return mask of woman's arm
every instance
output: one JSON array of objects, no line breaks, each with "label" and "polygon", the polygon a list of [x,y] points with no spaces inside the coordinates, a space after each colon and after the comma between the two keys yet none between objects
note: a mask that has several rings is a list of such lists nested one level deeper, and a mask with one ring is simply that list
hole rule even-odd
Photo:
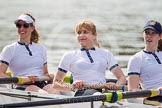
[{"label": "woman's arm", "polygon": [[129,75],[128,78],[128,91],[136,91],[140,90],[139,85],[139,77],[140,79],[139,75]]},{"label": "woman's arm", "polygon": [[143,60],[143,59],[140,54],[139,52],[138,55],[133,55],[129,60],[128,63],[127,67],[127,71],[128,77],[127,76],[128,84],[128,90],[131,91],[139,91],[140,89],[140,73],[142,64],[141,64]]},{"label": "woman's arm", "polygon": [[113,69],[112,70],[113,75],[114,74],[117,79],[117,83],[115,84],[119,85],[123,85],[124,84],[125,86],[126,82],[126,79],[120,67],[118,66]]},{"label": "woman's arm", "polygon": [[73,90],[73,88],[71,84],[65,83],[63,81],[66,74],[66,73],[58,70],[56,73],[56,75],[54,77],[53,84],[53,88],[58,90],[61,91],[69,91]]},{"label": "woman's arm", "polygon": [[43,73],[46,77],[47,76],[49,75],[47,67],[47,64],[44,64],[43,67]]},{"label": "woman's arm", "polygon": [[6,72],[8,67],[8,65],[0,62],[0,77],[9,77]]},{"label": "woman's arm", "polygon": [[50,79],[49,83],[52,83],[54,76],[53,74],[49,74],[47,66],[47,64],[44,64],[43,67],[43,75],[49,77]]}]

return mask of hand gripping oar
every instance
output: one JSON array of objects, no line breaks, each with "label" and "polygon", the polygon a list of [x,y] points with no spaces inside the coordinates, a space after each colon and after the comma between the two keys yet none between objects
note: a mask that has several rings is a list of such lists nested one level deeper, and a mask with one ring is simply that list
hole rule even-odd
[{"label": "hand gripping oar", "polygon": [[25,102],[14,103],[6,104],[1,104],[0,107],[4,108],[23,107],[39,106],[50,105],[67,104],[79,103],[84,102],[100,101],[113,102],[117,102],[118,100],[130,98],[136,98],[147,97],[151,97],[159,95],[162,95],[162,91],[160,90],[141,90],[143,91],[129,92],[109,92],[102,95],[98,95],[84,96],[72,97],[68,98],[54,99],[47,100],[41,101]]},{"label": "hand gripping oar", "polygon": [[119,90],[123,91],[123,92],[128,90],[127,86],[125,85],[116,85],[111,88],[107,88],[104,84],[83,84],[83,87],[82,88],[78,88],[74,86],[71,84],[67,83],[63,83],[55,82],[54,84],[55,86],[53,87],[60,90],[65,89],[66,89],[65,92],[66,90],[70,91],[74,91],[74,92],[78,90],[79,89],[98,89],[113,90]]},{"label": "hand gripping oar", "polygon": [[[22,84],[29,83],[32,81],[27,77],[16,77],[2,78],[1,76],[0,80],[0,84],[6,84],[13,83]],[[41,77],[35,77],[35,81],[37,82],[38,81],[46,81],[50,80],[49,77],[43,76],[39,76]]]}]

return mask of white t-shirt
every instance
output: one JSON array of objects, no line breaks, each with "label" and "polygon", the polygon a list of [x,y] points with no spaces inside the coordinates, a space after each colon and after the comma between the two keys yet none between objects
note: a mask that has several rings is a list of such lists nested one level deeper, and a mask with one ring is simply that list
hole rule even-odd
[{"label": "white t-shirt", "polygon": [[142,50],[143,51],[141,51],[137,53],[133,56],[130,59],[128,63],[128,75],[130,75],[135,74],[140,75],[140,83],[142,87],[142,89],[157,89],[158,87],[162,87],[162,63],[161,65],[162,61],[162,51],[156,51],[153,55],[153,53]]},{"label": "white t-shirt", "polygon": [[106,70],[107,68],[111,70],[112,69],[118,65],[113,55],[110,51],[98,48],[94,49],[96,50],[85,50],[83,51],[79,50],[73,51],[66,53],[65,53],[60,62],[59,66],[59,70],[60,70],[66,73],[68,71],[72,73],[73,78],[74,82],[76,80],[81,80],[84,82],[82,83],[95,84],[102,84],[106,82],[105,80],[105,76]]},{"label": "white t-shirt", "polygon": [[18,42],[16,42],[10,45],[6,45],[8,46],[4,47],[0,55],[0,61],[9,65],[9,68],[13,74],[13,76],[27,76],[27,75],[42,76],[43,74],[43,66],[46,62],[47,64],[46,52],[46,48],[41,45],[37,44],[33,42],[32,42],[27,46],[23,45]]}]

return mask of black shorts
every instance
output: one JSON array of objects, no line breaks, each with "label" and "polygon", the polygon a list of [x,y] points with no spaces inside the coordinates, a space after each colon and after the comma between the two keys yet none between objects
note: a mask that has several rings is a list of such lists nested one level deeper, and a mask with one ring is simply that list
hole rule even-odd
[{"label": "black shorts", "polygon": [[27,86],[31,85],[35,85],[42,89],[42,88],[48,84],[47,82],[43,81],[38,81],[40,82],[36,82],[32,84],[28,84],[18,85],[14,85],[13,88],[16,89],[21,90],[25,90]]},{"label": "black shorts", "polygon": [[146,99],[148,100],[155,101],[162,102],[162,96],[153,96],[155,97],[150,97]]},{"label": "black shorts", "polygon": [[92,95],[97,92],[101,92],[102,94],[102,89],[81,89],[83,90],[78,90],[75,94],[74,96],[79,96]]}]

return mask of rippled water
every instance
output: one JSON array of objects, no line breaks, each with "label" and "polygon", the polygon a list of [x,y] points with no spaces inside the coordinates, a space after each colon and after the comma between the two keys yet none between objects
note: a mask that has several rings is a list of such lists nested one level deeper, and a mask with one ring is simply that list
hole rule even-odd
[{"label": "rippled water", "polygon": [[154,19],[162,22],[162,16],[161,12],[162,8],[161,0],[87,0],[28,0],[0,0],[0,51],[6,45],[11,43],[17,40],[17,35],[16,31],[15,26],[13,22],[20,14],[28,12],[32,14],[36,19],[36,26],[41,36],[41,43],[47,47],[48,65],[49,70],[51,73],[57,71],[57,66],[62,55],[67,51],[79,48],[79,46],[76,41],[74,34],[75,25],[80,21],[84,19],[90,19],[96,24],[97,28],[98,35],[98,39],[102,47],[111,50],[114,54],[120,65],[124,68],[126,68],[129,57],[136,52],[143,48],[144,45],[143,42],[142,34],[141,34],[143,26],[147,20]]}]

